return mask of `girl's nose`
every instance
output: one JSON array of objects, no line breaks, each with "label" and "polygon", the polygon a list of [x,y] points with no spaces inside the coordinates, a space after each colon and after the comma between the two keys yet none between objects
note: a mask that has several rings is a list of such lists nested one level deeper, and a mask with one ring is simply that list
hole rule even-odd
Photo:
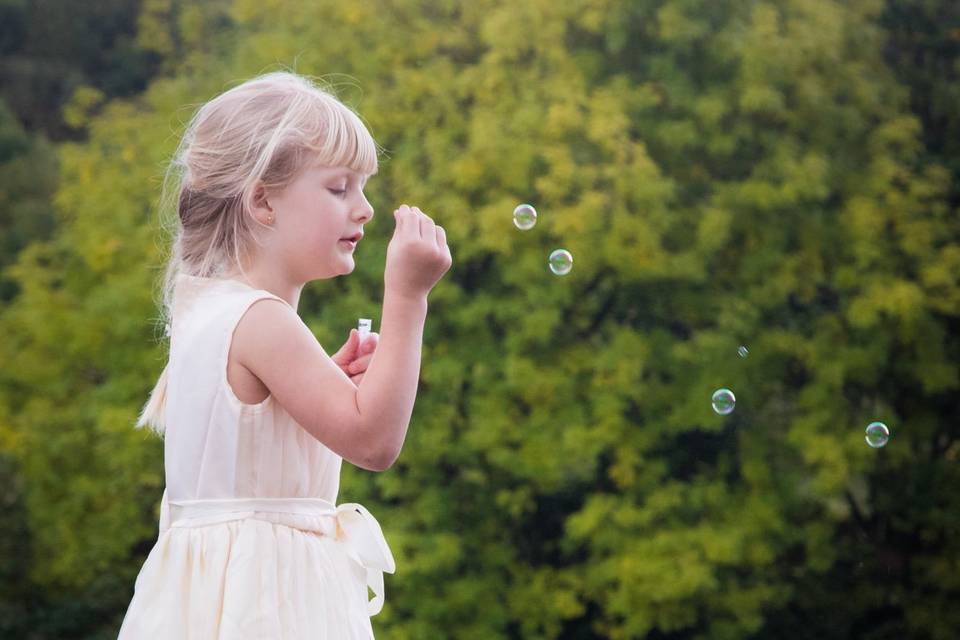
[{"label": "girl's nose", "polygon": [[356,213],[358,220],[366,223],[374,217],[374,210],[372,206],[366,198],[367,197],[362,197],[362,202]]}]

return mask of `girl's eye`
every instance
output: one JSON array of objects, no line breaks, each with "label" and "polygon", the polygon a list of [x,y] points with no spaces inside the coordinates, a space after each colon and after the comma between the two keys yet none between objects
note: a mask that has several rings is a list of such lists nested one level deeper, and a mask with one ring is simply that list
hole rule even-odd
[{"label": "girl's eye", "polygon": [[347,189],[340,189],[328,188],[328,191],[338,197],[343,197],[347,193]]}]

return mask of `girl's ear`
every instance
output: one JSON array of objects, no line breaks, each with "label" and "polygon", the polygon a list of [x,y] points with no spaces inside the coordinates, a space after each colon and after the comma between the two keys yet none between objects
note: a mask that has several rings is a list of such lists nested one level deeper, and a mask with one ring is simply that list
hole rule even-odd
[{"label": "girl's ear", "polygon": [[271,224],[274,220],[275,216],[274,212],[267,199],[266,189],[262,181],[258,181],[252,196],[251,209],[254,216],[257,220],[263,224]]}]

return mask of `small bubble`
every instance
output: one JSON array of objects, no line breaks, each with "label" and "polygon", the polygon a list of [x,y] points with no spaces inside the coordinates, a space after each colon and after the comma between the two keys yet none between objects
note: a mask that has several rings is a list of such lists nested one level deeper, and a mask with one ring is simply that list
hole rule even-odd
[{"label": "small bubble", "polygon": [[749,352],[746,346],[741,345],[738,349],[738,354],[741,358],[745,358],[748,356]]},{"label": "small bubble", "polygon": [[573,262],[572,254],[562,248],[557,250],[553,251],[549,257],[549,265],[552,272],[557,275],[566,275],[571,271]]},{"label": "small bubble", "polygon": [[868,445],[874,448],[881,448],[887,444],[890,435],[888,427],[882,422],[876,421],[869,424],[866,428],[865,435],[865,439]]},{"label": "small bubble", "polygon": [[715,412],[720,415],[728,415],[735,409],[736,399],[734,393],[730,390],[722,387],[714,392],[712,398],[712,406]]},{"label": "small bubble", "polygon": [[521,230],[529,230],[535,226],[537,219],[537,213],[534,207],[528,204],[520,204],[513,210],[513,220],[516,227]]}]

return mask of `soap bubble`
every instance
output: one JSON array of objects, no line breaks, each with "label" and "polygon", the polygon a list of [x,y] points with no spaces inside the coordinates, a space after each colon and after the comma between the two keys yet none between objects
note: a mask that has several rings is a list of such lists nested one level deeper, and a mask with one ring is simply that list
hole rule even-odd
[{"label": "soap bubble", "polygon": [[868,445],[874,448],[881,448],[887,444],[890,435],[888,427],[883,422],[875,421],[868,425],[865,432],[865,439]]},{"label": "soap bubble", "polygon": [[516,227],[521,230],[529,230],[535,226],[537,219],[537,213],[533,206],[526,204],[520,204],[514,209],[513,216],[513,220]]},{"label": "soap bubble", "polygon": [[734,410],[736,401],[735,395],[731,390],[724,388],[714,391],[712,398],[712,406],[715,412],[720,415],[728,415]]},{"label": "soap bubble", "polygon": [[567,251],[563,249],[559,249],[551,252],[549,259],[549,265],[552,272],[557,275],[566,275],[572,269],[573,259],[571,254]]},{"label": "soap bubble", "polygon": [[742,358],[746,358],[749,353],[749,352],[746,346],[741,345],[738,349],[738,355]]}]

